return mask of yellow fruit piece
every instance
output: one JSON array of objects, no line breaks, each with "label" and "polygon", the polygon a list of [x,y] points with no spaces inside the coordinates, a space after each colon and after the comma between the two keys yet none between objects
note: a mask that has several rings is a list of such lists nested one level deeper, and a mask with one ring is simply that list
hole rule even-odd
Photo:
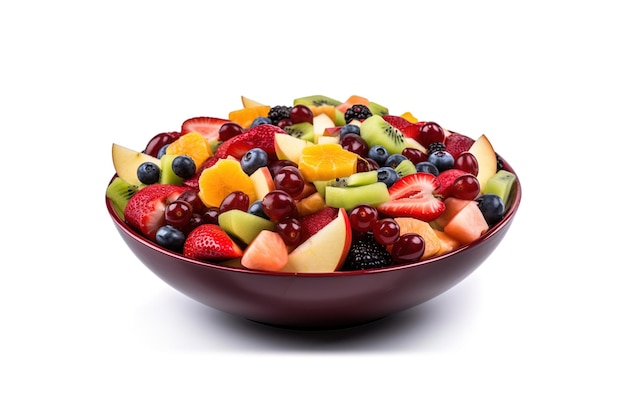
[{"label": "yellow fruit piece", "polygon": [[258,117],[267,117],[272,106],[263,105],[257,106],[247,107],[240,109],[232,111],[229,114],[228,119],[238,124],[244,128],[249,128],[254,120]]},{"label": "yellow fruit piece", "polygon": [[324,180],[330,180],[335,178],[348,176],[356,172],[358,156],[354,153],[343,149],[341,145],[333,143],[326,143],[324,144],[317,144],[303,148],[298,165],[298,167],[306,181],[310,182]]},{"label": "yellow fruit piece", "polygon": [[301,217],[306,215],[315,213],[325,207],[325,200],[323,196],[318,192],[314,192],[314,193],[296,202],[296,206],[298,213]]},{"label": "yellow fruit piece", "polygon": [[440,253],[441,249],[441,241],[436,233],[429,223],[410,217],[397,217],[395,219],[400,228],[400,234],[411,233],[419,234],[425,240],[425,251],[422,259],[426,259]]},{"label": "yellow fruit piece", "polygon": [[418,123],[418,119],[409,112],[405,112],[400,116],[410,122],[414,123]]},{"label": "yellow fruit piece", "polygon": [[251,203],[256,200],[255,188],[252,179],[242,170],[239,162],[231,159],[220,159],[217,163],[203,171],[199,178],[199,190],[198,194],[200,198],[207,207],[218,207],[226,196],[232,192],[237,190],[242,191],[247,194]]},{"label": "yellow fruit piece", "polygon": [[190,132],[180,137],[169,145],[166,149],[166,154],[171,155],[186,155],[193,159],[197,169],[213,154],[208,140],[198,132]]}]

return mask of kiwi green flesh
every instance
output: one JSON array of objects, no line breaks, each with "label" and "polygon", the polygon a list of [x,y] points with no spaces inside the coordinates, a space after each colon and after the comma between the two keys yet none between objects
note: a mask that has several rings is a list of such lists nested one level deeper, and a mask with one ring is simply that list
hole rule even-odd
[{"label": "kiwi green flesh", "polygon": [[324,105],[337,106],[341,104],[341,102],[332,98],[322,95],[312,95],[298,98],[293,101],[294,105],[302,104],[310,106],[322,106]]},{"label": "kiwi green flesh", "polygon": [[230,236],[248,245],[263,230],[274,230],[274,222],[244,211],[235,209],[221,213],[218,217],[219,226]]},{"label": "kiwi green flesh", "polygon": [[377,103],[369,101],[368,107],[372,113],[374,115],[378,115],[382,116],[390,114],[388,108]]},{"label": "kiwi green flesh", "polygon": [[110,199],[117,214],[123,221],[124,218],[124,210],[130,198],[138,191],[139,187],[125,181],[119,177],[115,177],[111,183],[108,186],[106,190],[106,197]]},{"label": "kiwi green flesh", "polygon": [[160,183],[165,184],[182,185],[183,179],[174,173],[172,169],[172,162],[177,155],[164,154],[161,158],[161,176]]},{"label": "kiwi green flesh", "polygon": [[499,196],[502,200],[507,207],[511,191],[515,182],[516,178],[515,174],[512,173],[503,169],[501,169],[493,176],[488,180],[484,190],[484,194],[495,194]]},{"label": "kiwi green flesh", "polygon": [[368,204],[374,206],[381,204],[389,200],[390,198],[387,186],[382,181],[370,184],[351,187],[337,187],[327,186],[325,193],[325,201],[328,206],[338,208],[342,208],[350,210],[359,204]]},{"label": "kiwi green flesh", "polygon": [[401,177],[412,174],[417,172],[417,170],[415,164],[411,161],[407,159],[400,162],[394,169],[398,175],[399,176]]},{"label": "kiwi green flesh", "polygon": [[283,129],[290,135],[306,141],[313,142],[315,139],[315,134],[314,129],[312,123],[304,122],[300,122],[302,123],[298,123],[291,125],[287,126]]},{"label": "kiwi green flesh", "polygon": [[360,130],[361,137],[363,138],[370,148],[376,145],[382,145],[388,150],[390,154],[399,153],[407,146],[404,136],[400,131],[392,126],[379,115],[373,115],[361,123]]}]

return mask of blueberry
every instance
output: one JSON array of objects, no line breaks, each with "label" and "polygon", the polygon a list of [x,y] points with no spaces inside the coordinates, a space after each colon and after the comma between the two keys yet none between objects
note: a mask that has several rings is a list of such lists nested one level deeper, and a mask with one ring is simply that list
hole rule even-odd
[{"label": "blueberry", "polygon": [[248,210],[248,213],[267,219],[269,219],[269,218],[265,213],[263,210],[262,205],[262,200],[255,200],[250,206]]},{"label": "blueberry", "polygon": [[160,178],[160,169],[155,163],[151,162],[144,162],[140,164],[137,170],[137,176],[140,182],[147,185],[152,184],[159,182]]},{"label": "blueberry", "polygon": [[339,134],[340,139],[342,139],[345,134],[350,133],[354,133],[358,135],[360,135],[360,128],[358,125],[352,124],[349,124],[345,125],[340,129]]},{"label": "blueberry", "polygon": [[445,151],[436,151],[428,156],[428,161],[434,164],[440,172],[453,168],[454,164],[454,158],[449,152]]},{"label": "blueberry", "polygon": [[267,166],[268,162],[268,155],[263,149],[259,148],[253,148],[246,152],[241,159],[240,164],[242,169],[246,174],[250,175],[254,172],[260,167]]},{"label": "blueberry", "polygon": [[166,225],[159,228],[156,233],[156,242],[160,245],[167,249],[178,252],[182,252],[186,238],[184,233],[180,230],[170,225]]},{"label": "blueberry", "polygon": [[267,117],[260,116],[256,118],[252,121],[251,128],[263,124],[272,124],[272,120]]},{"label": "blueberry", "polygon": [[384,146],[380,145],[375,145],[370,147],[368,151],[367,156],[376,162],[379,166],[383,166],[385,162],[389,156],[389,152]]},{"label": "blueberry", "polygon": [[399,154],[391,154],[386,160],[383,165],[389,167],[394,168],[394,169],[403,161],[408,159],[405,155]]},{"label": "blueberry", "polygon": [[159,158],[159,160],[162,156],[166,154],[167,146],[168,148],[169,144],[165,144],[167,145],[162,146],[159,150],[157,154],[157,158]]},{"label": "blueberry", "polygon": [[423,172],[430,173],[436,176],[439,175],[439,171],[437,167],[432,163],[427,161],[422,161],[424,162],[419,162],[415,165],[417,172]]},{"label": "blueberry", "polygon": [[393,168],[389,167],[382,167],[377,170],[378,182],[382,182],[386,184],[388,188],[392,186],[399,178],[398,174]]},{"label": "blueberry", "polygon": [[172,161],[172,170],[175,174],[181,178],[186,179],[190,178],[194,175],[196,171],[196,167],[195,163],[193,159],[186,155],[181,155],[176,157]]},{"label": "blueberry", "polygon": [[503,218],[505,213],[505,205],[501,197],[495,194],[484,194],[476,199],[478,206],[484,217],[489,226],[492,226]]}]

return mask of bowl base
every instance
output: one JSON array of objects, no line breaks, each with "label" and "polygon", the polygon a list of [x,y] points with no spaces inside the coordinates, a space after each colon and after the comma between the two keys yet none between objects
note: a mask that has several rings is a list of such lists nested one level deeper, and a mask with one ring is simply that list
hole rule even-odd
[{"label": "bowl base", "polygon": [[255,324],[272,328],[277,329],[290,331],[307,333],[320,332],[328,332],[348,330],[359,328],[366,327],[385,320],[387,316],[382,317],[367,321],[352,324],[334,325],[331,324],[325,325],[297,326],[273,324],[246,318],[244,319]]}]

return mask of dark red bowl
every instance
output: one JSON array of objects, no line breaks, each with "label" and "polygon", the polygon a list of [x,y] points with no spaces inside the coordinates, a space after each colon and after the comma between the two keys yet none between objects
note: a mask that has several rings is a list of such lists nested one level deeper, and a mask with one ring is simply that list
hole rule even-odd
[{"label": "dark red bowl", "polygon": [[[521,186],[518,178],[512,193],[510,205],[504,218],[477,240],[447,254],[412,264],[367,271],[338,272],[327,274],[314,274],[274,273],[246,270],[193,260],[163,248],[141,236],[126,225],[116,214],[108,199],[106,203],[108,211],[123,240],[144,265],[170,286],[198,302],[224,312],[273,326],[307,329],[341,328],[367,323],[421,304],[445,292],[466,278],[490,256],[509,230],[521,201]],[[515,172],[504,160],[504,169]]]}]

